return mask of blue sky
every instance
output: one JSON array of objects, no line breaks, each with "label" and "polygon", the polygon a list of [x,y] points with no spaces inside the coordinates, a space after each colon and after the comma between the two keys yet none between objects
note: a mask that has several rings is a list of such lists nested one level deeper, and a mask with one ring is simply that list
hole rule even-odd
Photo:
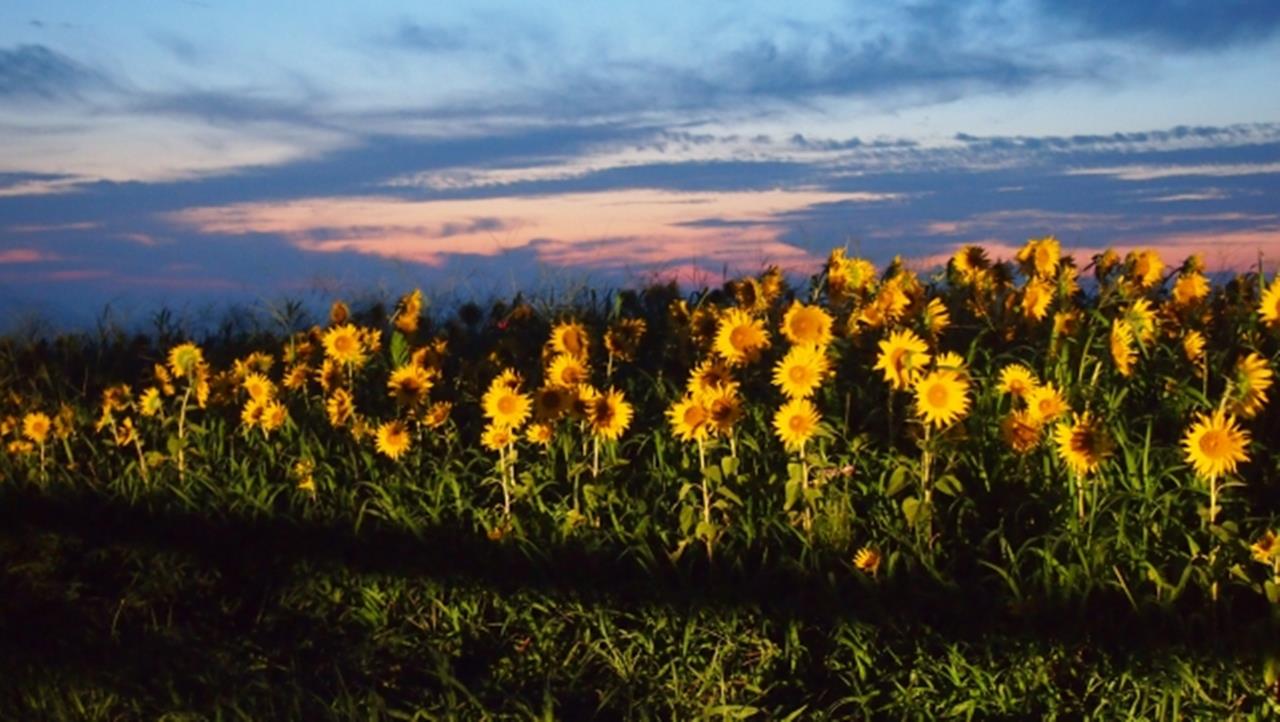
[{"label": "blue sky", "polygon": [[847,244],[880,263],[900,253],[925,267],[965,242],[986,243],[998,253],[1049,232],[1083,255],[1108,245],[1158,247],[1171,263],[1196,250],[1222,269],[1280,259],[1280,93],[1269,90],[1280,67],[1280,3],[1259,1],[1186,2],[1012,1],[888,3],[644,2],[379,3],[373,10],[340,3],[141,2],[120,4],[15,0],[0,6],[0,295],[8,324],[35,317],[82,324],[106,305],[142,317],[159,303],[195,310],[216,302],[271,303],[283,298],[398,293],[417,284],[446,299],[570,283],[633,283],[652,278],[710,279],[776,262],[799,273],[811,270],[832,246]]}]

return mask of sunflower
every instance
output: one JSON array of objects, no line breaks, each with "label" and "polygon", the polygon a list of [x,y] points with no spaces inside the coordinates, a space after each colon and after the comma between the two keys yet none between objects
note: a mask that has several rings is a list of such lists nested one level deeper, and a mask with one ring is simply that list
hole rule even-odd
[{"label": "sunflower", "polygon": [[776,436],[780,439],[788,450],[797,451],[817,432],[821,418],[816,407],[808,399],[793,399],[780,407],[775,414],[773,424]]},{"label": "sunflower", "polygon": [[1191,464],[1200,477],[1210,480],[1216,479],[1227,473],[1234,473],[1239,462],[1248,462],[1248,457],[1245,448],[1249,440],[1248,432],[1237,428],[1235,416],[1226,414],[1225,409],[1220,408],[1211,415],[1198,414],[1196,420],[1184,435],[1182,442],[1186,461]]},{"label": "sunflower", "polygon": [[323,392],[328,393],[342,386],[345,380],[342,366],[331,358],[326,358],[322,363],[321,367],[315,372],[317,380]]},{"label": "sunflower", "polygon": [[532,423],[526,428],[525,438],[531,443],[543,446],[549,446],[553,438],[554,430],[551,424],[545,423]]},{"label": "sunflower", "polygon": [[593,401],[589,418],[593,433],[598,437],[608,440],[615,440],[629,427],[633,414],[633,409],[620,390],[610,388]]},{"label": "sunflower", "polygon": [[1025,454],[1035,447],[1040,441],[1042,427],[1027,409],[1023,409],[1009,414],[1001,423],[1000,428],[1003,439],[1015,453]]},{"label": "sunflower", "polygon": [[139,402],[139,412],[142,416],[149,417],[153,417],[160,413],[163,407],[163,398],[160,391],[161,390],[153,386],[146,389],[142,395]]},{"label": "sunflower", "polygon": [[329,326],[334,327],[345,324],[350,316],[350,310],[347,304],[340,300],[335,300],[331,305],[329,316]]},{"label": "sunflower", "polygon": [[942,334],[951,322],[949,311],[943,301],[936,297],[929,300],[923,311],[923,319],[929,334],[935,338]]},{"label": "sunflower", "polygon": [[1203,359],[1206,340],[1202,333],[1196,330],[1191,330],[1186,333],[1182,340],[1182,348],[1187,360],[1195,364],[1199,364]]},{"label": "sunflower", "polygon": [[1164,263],[1156,251],[1149,249],[1137,251],[1131,251],[1126,257],[1129,278],[1141,288],[1151,288],[1157,285],[1161,280],[1165,267]]},{"label": "sunflower", "polygon": [[821,384],[831,365],[822,347],[815,345],[795,345],[787,353],[774,367],[773,382],[789,398],[806,398],[813,394]]},{"label": "sunflower", "polygon": [[873,576],[877,573],[882,561],[882,556],[878,551],[870,547],[862,547],[854,556],[853,561],[853,565],[859,570],[866,574]]},{"label": "sunflower", "polygon": [[707,359],[694,368],[690,375],[688,390],[695,395],[703,395],[723,387],[736,387],[731,370],[721,361],[717,359]]},{"label": "sunflower", "polygon": [[482,398],[482,404],[485,416],[497,424],[510,427],[519,427],[529,416],[531,409],[531,399],[502,381],[501,376],[491,384],[489,389]]},{"label": "sunflower", "polygon": [[1145,346],[1151,343],[1154,339],[1158,329],[1156,316],[1149,300],[1145,299],[1137,299],[1127,310],[1124,315],[1124,319],[1132,329],[1137,340]]},{"label": "sunflower", "polygon": [[939,354],[935,358],[935,367],[939,370],[953,373],[966,382],[971,381],[967,364],[964,358],[959,354],[952,351]]},{"label": "sunflower", "polygon": [[233,363],[233,372],[236,378],[243,381],[249,374],[256,373],[266,375],[274,364],[274,358],[269,354],[260,351],[256,351],[241,359],[236,359]]},{"label": "sunflower", "polygon": [[284,387],[290,390],[295,391],[304,389],[313,371],[309,365],[305,363],[298,363],[288,368],[285,372],[283,383]]},{"label": "sunflower", "polygon": [[797,345],[815,345],[823,347],[831,343],[833,319],[825,310],[818,306],[809,306],[793,301],[782,320],[782,334],[791,343]]},{"label": "sunflower", "polygon": [[1039,383],[1034,373],[1023,364],[1014,363],[1006,366],[1000,370],[997,390],[1003,393],[1010,394],[1018,398],[1024,398],[1037,387]]},{"label": "sunflower", "polygon": [[1245,419],[1253,418],[1262,410],[1267,400],[1266,390],[1272,385],[1273,373],[1266,359],[1252,351],[1249,355],[1239,360],[1236,367],[1236,375],[1231,388],[1232,412]]},{"label": "sunflower", "polygon": [[263,399],[256,399],[251,397],[246,402],[241,412],[241,421],[243,426],[247,429],[251,429],[258,426],[261,426],[267,409],[267,401]]},{"label": "sunflower", "polygon": [[423,295],[420,289],[416,289],[401,298],[392,323],[402,334],[411,335],[418,331],[423,303]]},{"label": "sunflower", "polygon": [[204,364],[203,354],[200,348],[193,343],[187,342],[174,347],[169,352],[168,359],[169,367],[174,377],[181,378],[188,378],[193,377],[197,369]]},{"label": "sunflower", "polygon": [[275,386],[267,377],[260,373],[254,372],[249,372],[245,375],[241,385],[251,399],[265,402],[275,396],[276,390]]},{"label": "sunflower", "polygon": [[545,386],[535,392],[533,400],[533,416],[539,423],[547,423],[556,421],[569,411],[574,399],[573,387]]},{"label": "sunflower", "polygon": [[1110,441],[1096,419],[1091,416],[1090,412],[1086,411],[1081,414],[1073,414],[1073,421],[1060,421],[1055,428],[1054,436],[1059,457],[1077,474],[1082,476],[1095,470],[1110,452]]},{"label": "sunflower", "polygon": [[423,422],[428,428],[437,428],[442,425],[449,419],[452,408],[452,403],[445,401],[439,401],[432,404],[428,409],[424,417]]},{"label": "sunflower", "polygon": [[1059,392],[1052,384],[1048,383],[1037,387],[1030,392],[1026,398],[1029,413],[1035,424],[1048,424],[1070,410]]},{"label": "sunflower", "polygon": [[25,415],[22,421],[22,435],[27,439],[39,445],[43,445],[47,441],[51,426],[51,421],[48,415],[42,412],[33,412]]},{"label": "sunflower", "polygon": [[704,440],[709,434],[709,413],[707,409],[695,395],[689,394],[676,402],[666,411],[674,434],[679,440],[687,442]]},{"label": "sunflower", "polygon": [[1021,307],[1024,318],[1033,321],[1041,321],[1047,316],[1048,308],[1054,297],[1054,287],[1047,281],[1041,278],[1035,278],[1028,283],[1023,290]]},{"label": "sunflower", "polygon": [[967,412],[969,404],[968,393],[969,384],[953,372],[934,370],[915,385],[916,407],[918,415],[928,424],[940,427],[949,425],[959,419]]},{"label": "sunflower", "polygon": [[1066,311],[1059,311],[1054,314],[1053,325],[1053,333],[1059,340],[1065,337],[1072,336],[1076,334],[1079,328],[1080,322],[1080,315],[1078,311],[1072,310]]},{"label": "sunflower", "polygon": [[136,431],[131,417],[125,417],[120,424],[114,427],[113,433],[115,444],[119,447],[127,446],[133,444],[137,440]]},{"label": "sunflower", "polygon": [[350,392],[343,388],[338,388],[327,399],[325,408],[331,426],[338,428],[347,424],[355,413],[354,400]]},{"label": "sunflower", "polygon": [[707,410],[708,419],[714,432],[727,435],[731,433],[735,425],[742,415],[742,402],[737,393],[736,387],[719,387],[703,395],[700,400]]},{"label": "sunflower", "polygon": [[104,412],[110,413],[127,410],[132,403],[132,390],[130,386],[126,384],[120,384],[104,389],[101,400],[101,405]]},{"label": "sunflower", "polygon": [[904,390],[910,387],[918,377],[923,367],[931,358],[924,341],[909,329],[892,333],[888,339],[879,342],[880,353],[875,368],[883,371],[885,379],[893,389]]},{"label": "sunflower", "polygon": [[547,369],[547,385],[565,388],[573,388],[579,384],[588,382],[590,377],[588,370],[580,358],[567,353],[560,353],[553,357]]},{"label": "sunflower", "polygon": [[401,420],[390,420],[380,425],[377,430],[375,444],[377,450],[391,459],[396,460],[408,450],[411,444],[411,439],[408,429]]},{"label": "sunflower", "polygon": [[360,364],[364,359],[364,350],[359,329],[349,324],[343,324],[330,329],[323,335],[323,343],[327,358],[331,359],[337,363],[349,366]]},{"label": "sunflower", "polygon": [[570,400],[569,412],[573,418],[585,421],[589,420],[594,403],[600,396],[600,392],[593,386],[589,384],[581,384],[572,390],[573,394]]},{"label": "sunflower", "polygon": [[763,287],[755,277],[745,277],[729,283],[729,288],[737,303],[738,307],[750,313],[759,313],[768,308],[769,302],[764,293]]},{"label": "sunflower", "polygon": [[1208,280],[1202,273],[1196,272],[1180,273],[1175,281],[1172,290],[1172,298],[1175,304],[1180,307],[1189,307],[1201,301],[1207,297],[1210,291],[1210,286]]},{"label": "sunflower", "polygon": [[608,329],[604,338],[606,350],[612,356],[624,361],[633,361],[638,350],[640,343],[647,329],[647,323],[641,318],[627,318],[620,321]]},{"label": "sunflower", "polygon": [[1278,544],[1278,534],[1273,530],[1267,530],[1261,537],[1250,546],[1251,554],[1253,559],[1263,564],[1272,565],[1280,555],[1280,544]]},{"label": "sunflower", "polygon": [[262,429],[266,433],[277,429],[286,423],[289,418],[287,408],[282,404],[275,400],[267,400],[264,405],[261,418],[259,424]]},{"label": "sunflower", "polygon": [[952,257],[950,263],[951,268],[964,284],[972,285],[978,281],[990,266],[990,261],[985,249],[976,245],[965,245],[956,251]]},{"label": "sunflower", "polygon": [[423,367],[412,365],[398,367],[391,375],[387,383],[388,395],[396,399],[398,405],[409,407],[416,407],[425,403],[429,392],[433,384],[431,376]]},{"label": "sunflower", "polygon": [[1109,343],[1111,356],[1120,374],[1125,377],[1132,375],[1133,367],[1136,360],[1136,353],[1133,348],[1134,336],[1133,331],[1128,322],[1120,319],[1114,319],[1112,326]]},{"label": "sunflower", "polygon": [[741,365],[754,361],[763,349],[770,345],[769,335],[761,321],[753,318],[745,312],[735,308],[727,311],[720,319],[714,342],[715,350],[731,365]]},{"label": "sunflower", "polygon": [[782,295],[786,288],[786,281],[782,271],[777,265],[770,265],[760,277],[760,281],[761,293],[765,302],[766,307],[771,304]]},{"label": "sunflower", "polygon": [[515,438],[510,427],[495,423],[490,423],[485,428],[481,436],[481,444],[487,449],[491,451],[499,451],[510,445],[514,442]]},{"label": "sunflower", "polygon": [[552,329],[549,343],[554,352],[569,355],[579,359],[585,360],[589,354],[590,339],[585,328],[581,323],[574,321],[566,321],[558,324]]},{"label": "sunflower", "polygon": [[153,365],[152,374],[156,385],[165,396],[173,396],[176,392],[172,379],[172,376],[166,366],[157,363]]},{"label": "sunflower", "polygon": [[1059,241],[1053,235],[1040,239],[1030,239],[1024,247],[1017,252],[1016,259],[1023,267],[1025,275],[1046,278],[1054,276],[1057,270],[1061,255],[1061,249]]},{"label": "sunflower", "polygon": [[1263,322],[1274,328],[1280,328],[1280,273],[1277,273],[1272,282],[1261,296],[1258,311]]}]

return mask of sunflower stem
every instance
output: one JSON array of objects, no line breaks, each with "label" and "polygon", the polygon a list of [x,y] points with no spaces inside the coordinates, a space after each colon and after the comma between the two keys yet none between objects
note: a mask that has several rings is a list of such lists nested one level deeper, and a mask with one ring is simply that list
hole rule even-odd
[{"label": "sunflower stem", "polygon": [[802,441],[799,448],[799,454],[802,472],[802,490],[805,504],[803,522],[807,537],[812,535],[812,512],[808,493],[809,489],[809,468],[805,451],[805,442]]},{"label": "sunflower stem", "polygon": [[185,480],[185,419],[188,406],[193,387],[191,378],[189,378],[180,408],[178,424],[178,436],[179,440],[178,455],[178,463],[179,481]]},{"label": "sunflower stem", "polygon": [[598,436],[593,435],[592,442],[592,454],[593,458],[592,465],[592,473],[593,479],[597,479],[599,472],[599,459],[600,453],[599,440]]},{"label": "sunflower stem", "polygon": [[1217,503],[1217,484],[1216,477],[1209,478],[1209,491],[1210,499],[1208,512],[1207,525],[1212,526],[1215,522],[1218,508]]},{"label": "sunflower stem", "polygon": [[508,480],[509,470],[510,465],[509,460],[508,451],[510,444],[500,447],[500,456],[501,478],[504,501],[504,519],[510,519],[510,496]]}]

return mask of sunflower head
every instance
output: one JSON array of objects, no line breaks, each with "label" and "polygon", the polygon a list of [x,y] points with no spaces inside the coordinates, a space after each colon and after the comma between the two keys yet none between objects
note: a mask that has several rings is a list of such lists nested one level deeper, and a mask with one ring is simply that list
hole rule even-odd
[{"label": "sunflower head", "polygon": [[892,333],[889,337],[879,343],[879,355],[875,368],[882,371],[887,382],[896,390],[904,390],[912,386],[931,357],[927,351],[928,347],[915,333],[909,330],[902,330]]},{"label": "sunflower head", "polygon": [[1188,361],[1194,364],[1199,364],[1203,361],[1206,340],[1202,333],[1197,330],[1190,330],[1183,336],[1181,344],[1184,354]]},{"label": "sunflower head", "polygon": [[517,428],[529,417],[531,410],[531,400],[527,395],[523,394],[498,377],[491,384],[481,400],[485,416],[492,422],[499,425]]},{"label": "sunflower head", "polygon": [[808,399],[794,399],[782,405],[775,414],[773,421],[775,434],[788,450],[797,451],[803,449],[804,445],[818,431],[821,417],[816,407]]},{"label": "sunflower head", "polygon": [[1210,287],[1208,280],[1202,273],[1197,272],[1179,273],[1172,290],[1172,298],[1175,305],[1184,308],[1193,306],[1203,300],[1209,295]]},{"label": "sunflower head", "polygon": [[1253,418],[1263,409],[1267,401],[1267,391],[1273,383],[1273,373],[1267,360],[1256,352],[1252,352],[1237,362],[1229,392],[1230,408],[1233,413],[1245,419]]},{"label": "sunflower head", "polygon": [[854,556],[853,561],[854,567],[868,575],[875,576],[882,562],[882,557],[880,552],[871,547],[861,547]]},{"label": "sunflower head", "polygon": [[241,385],[250,398],[261,401],[266,401],[274,397],[276,393],[276,389],[274,385],[267,377],[260,373],[254,372],[250,372],[245,375]]},{"label": "sunflower head", "polygon": [[343,388],[336,388],[326,401],[326,412],[331,426],[338,428],[344,426],[351,420],[355,413],[354,400],[350,392]]},{"label": "sunflower head", "polygon": [[929,300],[923,311],[923,320],[928,333],[935,339],[942,334],[950,324],[950,314],[944,302],[938,296]]},{"label": "sunflower head", "polygon": [[428,409],[423,419],[423,424],[429,428],[438,428],[448,421],[452,410],[452,403],[445,401],[439,401],[432,404]]},{"label": "sunflower head", "polygon": [[968,410],[969,404],[968,392],[969,384],[956,373],[942,370],[934,370],[915,384],[916,410],[919,417],[927,424],[938,427],[948,426],[963,417]]},{"label": "sunflower head", "polygon": [[715,350],[731,366],[744,365],[757,360],[762,350],[770,345],[769,335],[761,321],[752,317],[740,309],[734,308],[727,311],[719,321],[715,338]]},{"label": "sunflower head", "polygon": [[620,390],[610,388],[593,401],[588,418],[593,434],[605,440],[615,440],[629,427],[633,414],[633,409]]},{"label": "sunflower head", "polygon": [[24,416],[22,422],[22,436],[38,445],[44,445],[49,435],[52,421],[48,415],[42,412],[31,412]]},{"label": "sunflower head", "polygon": [[1261,537],[1250,546],[1252,559],[1272,567],[1280,556],[1280,545],[1276,531],[1268,529]]},{"label": "sunflower head", "polygon": [[718,359],[706,359],[691,371],[687,390],[694,395],[702,395],[723,387],[737,386],[732,374],[732,372],[726,364]]},{"label": "sunflower head", "polygon": [[499,451],[511,445],[515,440],[515,435],[512,430],[511,427],[491,422],[485,428],[481,436],[481,444],[487,449],[491,451]]},{"label": "sunflower head", "polygon": [[397,330],[407,335],[411,335],[417,332],[420,323],[423,304],[423,295],[420,289],[416,289],[400,298],[393,321],[393,323]]},{"label": "sunflower head", "polygon": [[1134,341],[1134,331],[1127,321],[1117,318],[1113,322],[1109,340],[1110,352],[1118,372],[1123,376],[1129,377],[1133,372],[1133,368],[1137,355],[1133,347]]},{"label": "sunflower head", "polygon": [[1151,249],[1144,249],[1130,252],[1125,259],[1126,265],[1126,274],[1130,281],[1142,289],[1151,289],[1160,283],[1165,269],[1165,264],[1156,251]]},{"label": "sunflower head", "polygon": [[388,395],[396,400],[397,404],[404,407],[415,408],[424,404],[433,384],[432,376],[424,368],[414,365],[407,365],[397,368],[390,376],[387,383]]},{"label": "sunflower head", "polygon": [[331,306],[329,316],[329,326],[334,327],[342,325],[346,323],[350,317],[350,310],[347,304],[340,300],[335,300]]},{"label": "sunflower head", "polygon": [[1000,393],[1010,394],[1018,398],[1024,398],[1038,386],[1038,381],[1033,371],[1023,364],[1014,363],[1007,365],[1000,371],[997,389]]},{"label": "sunflower head", "polygon": [[1062,421],[1057,424],[1054,434],[1058,455],[1077,475],[1083,476],[1095,470],[1110,453],[1111,443],[1100,422],[1087,411],[1081,414],[1074,414],[1072,421]]},{"label": "sunflower head", "polygon": [[408,429],[404,423],[398,419],[385,422],[379,426],[376,432],[375,442],[376,450],[393,460],[397,460],[411,447],[411,437]]},{"label": "sunflower head", "polygon": [[580,384],[589,382],[590,378],[589,371],[581,358],[567,353],[560,353],[553,357],[547,368],[546,376],[548,385],[566,388],[573,388]]},{"label": "sunflower head", "polygon": [[1042,427],[1027,409],[1022,409],[1009,414],[1001,423],[1001,434],[1004,440],[1016,454],[1025,454],[1032,450],[1040,441]]},{"label": "sunflower head", "polygon": [[323,341],[326,357],[341,365],[350,366],[358,365],[364,361],[365,351],[359,329],[349,324],[342,324],[331,328],[324,334]]},{"label": "sunflower head", "polygon": [[534,418],[540,423],[548,423],[556,421],[569,412],[575,397],[574,387],[554,386],[547,385],[537,390],[533,398]]},{"label": "sunflower head", "polygon": [[706,407],[711,429],[716,433],[729,435],[742,415],[742,401],[737,392],[736,385],[719,387],[701,396],[701,403]]},{"label": "sunflower head", "polygon": [[174,347],[169,352],[168,359],[169,367],[174,377],[179,378],[190,378],[194,376],[198,368],[204,364],[202,351],[195,343],[187,342]]},{"label": "sunflower head", "polygon": [[576,321],[564,321],[553,327],[549,343],[554,353],[567,354],[583,361],[588,357],[590,346],[590,338],[584,326]]},{"label": "sunflower head", "polygon": [[1234,473],[1238,463],[1248,461],[1246,449],[1249,439],[1248,432],[1238,428],[1235,417],[1226,413],[1225,409],[1220,408],[1211,415],[1199,414],[1196,420],[1184,435],[1182,443],[1186,460],[1200,477],[1210,480],[1216,479],[1225,474]]},{"label": "sunflower head", "polygon": [[1028,413],[1037,425],[1048,424],[1067,412],[1069,408],[1059,392],[1051,382],[1034,388],[1026,397]]},{"label": "sunflower head", "polygon": [[773,382],[789,398],[808,398],[819,388],[830,368],[830,363],[822,347],[815,345],[795,345],[788,352],[774,367]]},{"label": "sunflower head", "polygon": [[642,318],[626,318],[611,326],[605,334],[605,347],[609,354],[623,361],[633,361],[637,353],[642,339],[647,329],[647,325]]},{"label": "sunflower head", "polygon": [[1259,314],[1263,322],[1274,329],[1280,328],[1280,273],[1278,273],[1261,297],[1258,309]]},{"label": "sunflower head", "polygon": [[1054,300],[1055,287],[1048,281],[1041,277],[1037,277],[1029,282],[1023,289],[1021,307],[1024,318],[1030,321],[1041,321],[1046,317],[1050,303]]},{"label": "sunflower head", "polygon": [[782,334],[790,343],[798,345],[812,345],[824,347],[831,343],[832,337],[833,318],[820,306],[809,306],[794,301],[782,319]]},{"label": "sunflower head", "polygon": [[548,423],[531,423],[526,430],[525,437],[530,443],[542,446],[549,446],[553,438],[554,432],[554,427]]},{"label": "sunflower head", "polygon": [[1025,275],[1043,278],[1050,278],[1055,275],[1061,258],[1061,249],[1059,241],[1053,235],[1039,239],[1030,239],[1024,247],[1020,249],[1016,256],[1017,261],[1021,264]]},{"label": "sunflower head", "polygon": [[710,430],[710,422],[708,410],[694,394],[688,394],[668,408],[667,415],[674,435],[682,441],[688,442],[705,440]]}]

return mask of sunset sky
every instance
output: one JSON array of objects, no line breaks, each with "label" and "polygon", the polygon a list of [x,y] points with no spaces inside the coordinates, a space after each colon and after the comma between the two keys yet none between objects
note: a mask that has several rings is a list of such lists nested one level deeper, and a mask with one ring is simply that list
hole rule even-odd
[{"label": "sunset sky", "polygon": [[1078,255],[1104,247],[1157,247],[1171,264],[1198,250],[1213,268],[1277,267],[1280,250],[1280,1],[1136,2],[1066,0],[882,3],[670,2],[378,3],[375,10],[346,3],[144,2],[122,3],[8,0],[0,12],[0,326],[38,317],[75,326],[95,318],[107,304],[134,321],[164,303],[179,309],[403,292],[415,286],[445,300],[582,283],[617,286],[661,278],[711,282],[776,263],[798,274],[812,272],[834,245],[883,263],[900,254],[926,267],[965,243],[984,243],[1003,256],[1030,237],[1052,233]]}]

